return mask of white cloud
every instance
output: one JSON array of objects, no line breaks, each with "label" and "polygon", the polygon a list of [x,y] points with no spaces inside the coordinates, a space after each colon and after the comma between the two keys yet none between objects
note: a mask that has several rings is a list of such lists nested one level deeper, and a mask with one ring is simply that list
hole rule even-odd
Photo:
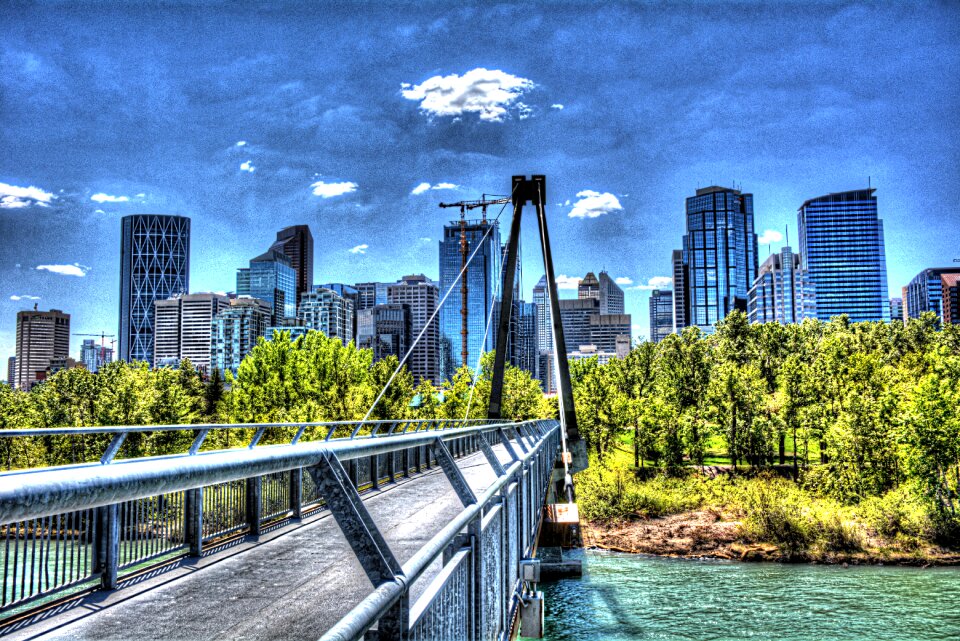
[{"label": "white cloud", "polygon": [[144,193],[139,193],[134,197],[141,199],[142,199],[146,197],[146,194]]},{"label": "white cloud", "polygon": [[768,245],[775,242],[779,242],[783,240],[783,234],[780,232],[775,230],[767,229],[758,238],[758,244],[763,245]]},{"label": "white cloud", "polygon": [[13,301],[30,300],[40,300],[40,297],[36,296],[28,295],[11,295],[9,299]]},{"label": "white cloud", "polygon": [[648,280],[647,284],[643,285],[643,284],[630,287],[630,289],[637,290],[643,290],[666,289],[671,288],[674,280],[670,277],[664,276],[656,276]]},{"label": "white cloud", "polygon": [[101,209],[97,209],[93,212],[96,213],[100,214],[104,214],[107,213],[103,210]]},{"label": "white cloud", "polygon": [[326,183],[322,181],[318,181],[310,185],[313,189],[312,193],[325,199],[351,193],[357,191],[358,185],[352,182]]},{"label": "white cloud", "polygon": [[251,164],[250,160],[243,162],[240,166],[240,170],[252,173],[256,171],[256,167]]},{"label": "white cloud", "polygon": [[[507,115],[507,111],[522,94],[536,86],[531,80],[516,76],[500,70],[489,70],[485,68],[476,68],[460,76],[456,74],[432,77],[418,85],[401,84],[401,93],[405,99],[419,101],[420,110],[432,116],[460,116],[466,113],[477,113],[480,119],[489,122],[502,122]],[[519,102],[518,107],[528,108]]]},{"label": "white cloud", "polygon": [[70,265],[39,265],[35,268],[38,270],[47,271],[61,275],[80,277],[82,277],[86,275],[91,268],[75,263]]},{"label": "white cloud", "polygon": [[26,207],[31,205],[48,206],[56,196],[39,188],[33,186],[25,187],[21,187],[4,183],[0,183],[0,208],[12,209]]},{"label": "white cloud", "polygon": [[633,285],[633,280],[628,277],[616,277],[614,282],[618,285]]},{"label": "white cloud", "polygon": [[420,237],[420,241],[423,242],[431,242],[432,239],[429,237]]},{"label": "white cloud", "polygon": [[240,147],[246,146],[247,144],[248,143],[244,140],[241,140],[237,142],[236,141],[235,146]]},{"label": "white cloud", "polygon": [[355,254],[365,254],[367,249],[370,247],[366,244],[360,244],[350,249],[349,252]]},{"label": "white cloud", "polygon": [[577,289],[581,280],[580,278],[568,276],[564,274],[561,274],[556,277],[555,281],[558,289],[563,289],[568,290],[573,289]]},{"label": "white cloud", "polygon": [[429,190],[437,190],[456,189],[460,187],[455,184],[447,182],[443,182],[432,185],[427,182],[421,182],[411,191],[411,195],[419,195]]},{"label": "white cloud", "polygon": [[556,103],[551,105],[551,108],[554,109],[558,110],[562,110],[564,109],[564,105],[562,104]]},{"label": "white cloud", "polygon": [[128,202],[130,199],[126,196],[115,196],[100,192],[91,196],[91,200],[102,204],[107,202],[112,203],[117,203]]},{"label": "white cloud", "polygon": [[623,209],[619,201],[616,196],[610,193],[601,193],[590,190],[584,190],[577,193],[578,201],[573,204],[573,207],[568,216],[572,218],[595,218],[615,211],[619,211]]}]

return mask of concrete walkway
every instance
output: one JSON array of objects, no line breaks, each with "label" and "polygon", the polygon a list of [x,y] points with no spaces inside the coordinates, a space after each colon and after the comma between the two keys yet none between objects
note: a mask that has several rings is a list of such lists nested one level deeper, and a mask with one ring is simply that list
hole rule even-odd
[{"label": "concrete walkway", "polygon": [[[314,641],[373,590],[333,517],[326,510],[319,515],[260,536],[259,543],[249,539],[197,559],[183,559],[163,570],[112,592],[95,592],[16,629],[0,630],[6,639],[117,640],[269,639]],[[437,467],[429,473],[391,485],[363,499],[397,558],[403,563],[463,509],[444,474]],[[479,494],[494,481],[494,474],[482,454],[478,453],[456,461],[471,487]],[[439,561],[413,585],[411,605],[440,569]],[[510,459],[501,445],[494,448],[502,463]]]}]

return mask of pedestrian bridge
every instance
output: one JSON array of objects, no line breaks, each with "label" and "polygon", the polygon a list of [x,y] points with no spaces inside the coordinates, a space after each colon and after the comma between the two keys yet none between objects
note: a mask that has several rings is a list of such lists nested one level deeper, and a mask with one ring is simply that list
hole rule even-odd
[{"label": "pedestrian bridge", "polygon": [[[84,639],[508,639],[533,585],[522,576],[534,568],[523,562],[534,556],[544,506],[565,483],[564,435],[555,420],[516,422],[489,420],[374,421],[363,423],[85,428],[54,430],[3,430],[2,438],[39,438],[43,436],[109,434],[112,438],[99,462],[0,475],[0,557],[4,570],[0,608],[0,634],[9,638]],[[161,457],[114,460],[124,441],[134,432],[188,431],[195,436],[188,452]],[[201,451],[207,435],[224,429],[253,436],[243,449]],[[289,435],[285,444],[262,445],[264,433]]]}]

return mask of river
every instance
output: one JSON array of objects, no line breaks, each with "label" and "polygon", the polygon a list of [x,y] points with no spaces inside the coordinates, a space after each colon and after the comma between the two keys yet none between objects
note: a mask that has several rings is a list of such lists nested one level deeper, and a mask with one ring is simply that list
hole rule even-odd
[{"label": "river", "polygon": [[757,639],[787,641],[905,641],[960,640],[960,568],[915,568],[884,566],[832,566],[673,559],[590,550],[571,553],[584,560],[584,578],[541,584],[546,598],[546,640],[557,641],[691,640],[714,641]]}]

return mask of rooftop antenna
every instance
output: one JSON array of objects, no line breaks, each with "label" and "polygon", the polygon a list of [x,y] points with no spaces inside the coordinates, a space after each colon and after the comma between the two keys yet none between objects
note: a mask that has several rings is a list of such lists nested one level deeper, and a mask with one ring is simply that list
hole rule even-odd
[{"label": "rooftop antenna", "polygon": [[785,231],[786,241],[786,245],[788,246],[790,245],[789,240],[789,232],[788,225],[785,225]]},{"label": "rooftop antenna", "polygon": [[868,175],[868,189],[872,188],[872,177]]}]

